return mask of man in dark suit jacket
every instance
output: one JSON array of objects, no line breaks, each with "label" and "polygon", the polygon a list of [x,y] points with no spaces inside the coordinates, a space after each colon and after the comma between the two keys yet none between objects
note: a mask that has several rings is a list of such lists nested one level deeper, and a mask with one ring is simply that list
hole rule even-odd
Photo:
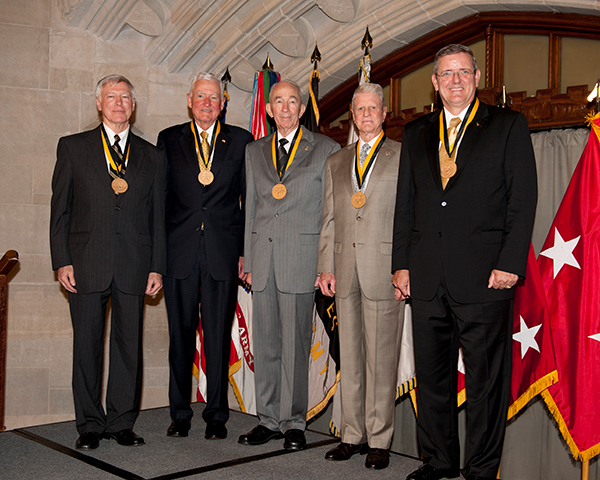
[{"label": "man in dark suit jacket", "polygon": [[514,286],[519,278],[524,278],[537,197],[535,160],[525,117],[513,111],[489,106],[479,102],[475,95],[480,75],[472,51],[463,45],[450,45],[437,52],[432,80],[445,108],[409,123],[404,130],[396,205],[392,264],[397,298],[412,298],[414,346],[418,387],[418,436],[425,464],[406,478],[417,480],[432,480],[459,475],[459,451],[456,396],[458,346],[462,345],[466,374],[468,423],[463,474],[469,480],[480,480],[496,478],[502,450],[509,398],[512,323],[509,315]]},{"label": "man in dark suit jacket", "polygon": [[[58,280],[68,292],[74,334],[73,349],[73,388],[77,430],[80,434],[75,448],[87,450],[97,448],[102,436],[115,438],[119,444],[129,446],[142,445],[145,441],[131,430],[138,413],[142,383],[142,337],[144,294],[154,296],[162,287],[162,275],[165,271],[164,200],[164,170],[162,157],[159,150],[130,131],[129,120],[135,106],[135,91],[128,79],[118,75],[111,75],[99,81],[96,91],[97,108],[101,112],[103,124],[93,130],[61,138],[58,144],[56,164],[52,181],[53,194],[51,204],[50,238],[53,269],[58,270]],[[103,353],[106,307],[110,297],[111,304],[110,366],[105,411],[101,404]]]},{"label": "man in dark suit jacket", "polygon": [[212,74],[200,73],[195,76],[187,98],[194,120],[168,128],[159,134],[157,146],[164,151],[166,172],[165,195],[166,205],[167,273],[165,277],[165,297],[168,314],[170,343],[169,352],[170,375],[169,392],[170,410],[172,421],[167,432],[167,436],[184,437],[188,435],[193,413],[190,405],[193,361],[196,348],[196,332],[200,314],[203,333],[207,383],[207,403],[202,415],[206,423],[205,438],[224,438],[228,435],[225,424],[229,417],[227,390],[231,329],[236,306],[238,278],[245,279],[243,253],[245,184],[244,155],[246,145],[254,138],[245,130],[219,122],[218,118],[224,105],[224,99],[218,79]]}]

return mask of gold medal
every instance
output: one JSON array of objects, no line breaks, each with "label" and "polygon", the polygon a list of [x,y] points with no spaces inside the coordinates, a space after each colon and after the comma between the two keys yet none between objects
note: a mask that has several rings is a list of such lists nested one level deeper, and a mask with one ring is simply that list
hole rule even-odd
[{"label": "gold medal", "polygon": [[127,191],[128,187],[128,183],[122,178],[116,178],[112,181],[111,186],[113,190],[116,194],[121,194]]},{"label": "gold medal", "polygon": [[441,177],[447,179],[451,178],[455,175],[457,171],[457,167],[455,162],[451,160],[442,160],[440,163],[440,169]]},{"label": "gold medal", "polygon": [[284,198],[286,196],[287,192],[287,188],[283,184],[279,183],[274,186],[272,190],[272,195],[275,199],[280,200]]},{"label": "gold medal", "polygon": [[213,182],[214,178],[214,174],[209,170],[202,170],[198,175],[198,180],[201,184],[205,186],[209,185]]},{"label": "gold medal", "polygon": [[352,206],[357,209],[361,208],[365,205],[366,201],[366,197],[364,193],[360,192],[355,192],[357,193],[354,193],[351,199]]}]

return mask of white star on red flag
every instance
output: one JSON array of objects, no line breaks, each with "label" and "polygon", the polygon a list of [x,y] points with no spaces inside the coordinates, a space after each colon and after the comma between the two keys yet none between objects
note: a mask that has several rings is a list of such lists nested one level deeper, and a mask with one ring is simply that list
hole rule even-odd
[{"label": "white star on red flag", "polygon": [[590,337],[588,338],[590,338],[599,342],[600,342],[600,333],[597,334],[588,336]]},{"label": "white star on red flag", "polygon": [[520,331],[513,334],[513,339],[521,344],[521,357],[522,360],[530,347],[540,353],[540,349],[535,337],[542,325],[540,324],[529,329],[526,323],[522,316],[520,316]]},{"label": "white star on red flag", "polygon": [[576,268],[581,269],[579,264],[573,255],[573,251],[579,241],[580,235],[566,242],[564,241],[557,228],[555,228],[554,246],[539,253],[553,260],[554,278],[555,278],[565,264],[570,265]]}]

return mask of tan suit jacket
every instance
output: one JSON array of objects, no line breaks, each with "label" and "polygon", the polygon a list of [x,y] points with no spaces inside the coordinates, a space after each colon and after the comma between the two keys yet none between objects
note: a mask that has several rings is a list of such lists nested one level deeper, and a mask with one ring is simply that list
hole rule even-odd
[{"label": "tan suit jacket", "polygon": [[321,233],[319,243],[318,273],[329,272],[336,275],[336,297],[343,298],[348,297],[356,265],[363,293],[371,300],[388,300],[394,297],[394,288],[391,282],[391,261],[394,212],[400,152],[400,143],[386,139],[378,154],[376,161],[372,169],[365,193],[367,200],[365,205],[360,209],[353,208],[351,198],[354,193],[352,178],[356,144],[349,145],[330,157],[327,162]]}]

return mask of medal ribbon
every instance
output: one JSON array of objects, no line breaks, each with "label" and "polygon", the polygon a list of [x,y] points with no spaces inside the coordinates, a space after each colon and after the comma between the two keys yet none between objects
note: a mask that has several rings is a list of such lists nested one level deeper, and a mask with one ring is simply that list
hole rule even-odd
[{"label": "medal ribbon", "polygon": [[[293,146],[286,166],[283,172],[284,174],[291,164],[294,158],[302,136],[302,127],[300,126],[297,131],[292,142]],[[272,157],[275,168],[277,170],[277,152],[276,141],[278,135],[274,134],[272,144]]]},{"label": "medal ribbon", "polygon": [[102,127],[102,138],[104,151],[106,156],[109,160],[110,167],[109,171],[110,175],[114,178],[121,178],[124,176],[126,168],[125,165],[128,160],[130,149],[130,141],[129,143],[130,136],[128,135],[125,160],[121,162],[116,151],[108,146],[109,144],[108,138],[105,130]]},{"label": "medal ribbon", "polygon": [[195,149],[197,154],[200,171],[210,171],[212,166],[213,154],[217,138],[220,132],[220,123],[221,122],[217,121],[216,130],[215,134],[210,145],[209,154],[209,158],[204,160],[203,156],[202,151],[199,145],[198,140],[197,127],[193,119],[191,122],[191,127],[195,142]]},{"label": "medal ribbon", "polygon": [[442,118],[440,122],[440,126],[439,133],[442,144],[441,150],[445,151],[448,155],[448,158],[455,161],[456,151],[456,147],[459,143],[466,129],[473,119],[478,109],[479,103],[478,97],[471,104],[465,116],[468,120],[461,122],[460,128],[452,145],[448,145],[447,129],[446,126],[445,110],[442,108],[441,114]]},{"label": "medal ribbon", "polygon": [[364,162],[364,163],[361,169],[359,158],[359,146],[360,142],[357,142],[356,146],[355,165],[355,173],[357,184],[360,191],[363,185],[363,182],[366,178],[373,164],[372,160],[375,159],[385,140],[386,137],[382,129],[375,143],[371,148],[367,157]]}]

